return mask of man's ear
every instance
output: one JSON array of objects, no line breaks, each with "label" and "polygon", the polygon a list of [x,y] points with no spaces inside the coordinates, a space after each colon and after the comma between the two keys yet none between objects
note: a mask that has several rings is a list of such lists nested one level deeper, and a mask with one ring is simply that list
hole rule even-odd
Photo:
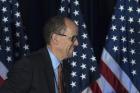
[{"label": "man's ear", "polygon": [[59,40],[59,39],[58,35],[54,34],[52,34],[52,41],[56,46],[58,44]]}]

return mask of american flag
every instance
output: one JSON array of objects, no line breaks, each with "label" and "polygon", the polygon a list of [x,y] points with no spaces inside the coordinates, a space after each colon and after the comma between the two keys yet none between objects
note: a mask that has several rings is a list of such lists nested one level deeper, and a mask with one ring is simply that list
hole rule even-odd
[{"label": "american flag", "polygon": [[99,93],[139,93],[140,91],[140,9],[139,0],[117,0],[115,8],[115,10],[112,16],[112,21],[109,30],[106,40],[106,44],[103,50],[102,56],[101,59],[101,67],[100,65],[101,72],[101,76],[99,80],[98,78],[98,86],[101,92]]},{"label": "american flag", "polygon": [[67,77],[69,77],[66,82],[67,90],[68,93],[92,93],[92,91],[91,87],[90,87],[99,76],[98,71],[97,62],[95,57],[94,54],[92,46],[91,47],[90,43],[86,29],[86,24],[84,22],[82,15],[80,11],[80,5],[78,0],[61,0],[59,11],[59,15],[66,16],[67,16],[73,20],[77,25],[79,28],[79,33],[78,37],[79,45],[75,50],[73,53],[73,57],[72,58],[68,60],[68,64],[70,68],[71,69],[69,73],[67,73]]},{"label": "american flag", "polygon": [[23,30],[24,30],[21,18],[21,16],[19,8],[19,2],[18,4],[17,0],[0,0],[0,87],[3,84],[5,79],[7,79],[7,74],[8,72],[11,68],[15,62],[17,60],[22,56],[24,56],[29,53],[29,47],[27,43],[27,37]]}]

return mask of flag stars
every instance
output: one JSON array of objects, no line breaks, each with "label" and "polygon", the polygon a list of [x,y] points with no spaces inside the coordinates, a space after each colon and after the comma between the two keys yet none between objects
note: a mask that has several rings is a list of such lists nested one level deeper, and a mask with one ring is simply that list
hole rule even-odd
[{"label": "flag stars", "polygon": [[81,63],[83,64],[80,66],[82,69],[86,69],[86,64]]},{"label": "flag stars", "polygon": [[117,36],[114,36],[113,34],[112,40],[115,41],[117,40]]},{"label": "flag stars", "polygon": [[17,18],[20,17],[20,13],[18,12],[16,12],[15,15]]},{"label": "flag stars", "polygon": [[124,10],[124,6],[122,5],[121,4],[119,8],[122,12]]},{"label": "flag stars", "polygon": [[82,46],[83,49],[87,48],[87,44],[83,43]]},{"label": "flag stars", "polygon": [[96,71],[96,67],[91,66],[93,67],[90,68],[91,72]]},{"label": "flag stars", "polygon": [[3,7],[2,10],[3,13],[7,12],[7,8],[5,7]]},{"label": "flag stars", "polygon": [[133,10],[132,6],[131,8],[130,6],[128,9],[129,12],[132,12]]},{"label": "flag stars", "polygon": [[73,87],[71,88],[76,87],[76,82],[74,82],[72,81],[70,85]]},{"label": "flag stars", "polygon": [[133,18],[131,17],[130,16],[128,21],[131,23],[134,22]]},{"label": "flag stars", "polygon": [[29,46],[25,44],[23,48],[26,50],[30,49],[29,48]]},{"label": "flag stars", "polygon": [[133,49],[132,48],[130,52],[132,55],[135,54],[135,50]]},{"label": "flag stars", "polygon": [[75,24],[78,25],[79,25],[78,21],[74,20]]},{"label": "flag stars", "polygon": [[123,25],[120,30],[123,32],[126,31],[125,27]]},{"label": "flag stars", "polygon": [[82,54],[81,58],[84,60],[85,58],[86,60],[86,54]]},{"label": "flag stars", "polygon": [[127,51],[126,47],[123,47],[122,49],[123,53],[127,52]]},{"label": "flag stars", "polygon": [[6,60],[9,62],[13,60],[12,59],[9,55]]},{"label": "flag stars", "polygon": [[136,10],[138,13],[139,15],[140,11],[140,8],[136,8],[138,9]]},{"label": "flag stars", "polygon": [[93,62],[96,61],[96,57],[94,56],[93,56],[90,58]]},{"label": "flag stars", "polygon": [[10,41],[10,39],[11,38],[7,37],[5,39],[6,42]]},{"label": "flag stars", "polygon": [[2,3],[6,2],[6,0],[1,0]]},{"label": "flag stars", "polygon": [[129,32],[132,34],[133,32],[134,34],[134,28],[130,28]]},{"label": "flag stars", "polygon": [[6,47],[6,51],[9,52],[11,51],[11,48],[10,47]]},{"label": "flag stars", "polygon": [[19,37],[20,37],[20,33],[18,32],[16,32],[16,36]]},{"label": "flag stars", "polygon": [[5,17],[1,20],[5,23],[8,21],[8,17]]},{"label": "flag stars", "polygon": [[126,20],[125,19],[124,16],[121,16],[120,19],[122,21]]},{"label": "flag stars", "polygon": [[132,72],[130,72],[134,75],[132,76],[136,75],[136,70],[132,70]]},{"label": "flag stars", "polygon": [[18,7],[19,7],[19,3],[16,3],[15,6]]},{"label": "flag stars", "polygon": [[81,26],[85,29],[86,29],[86,25],[84,24]]},{"label": "flag stars", "polygon": [[77,76],[76,72],[72,72],[71,75],[72,77],[76,77]]},{"label": "flag stars", "polygon": [[140,24],[140,17],[137,22]]},{"label": "flag stars", "polygon": [[6,32],[10,31],[9,30],[8,27],[4,27],[3,31],[4,30]]},{"label": "flag stars", "polygon": [[65,10],[65,8],[61,6],[59,10],[60,10],[60,11],[62,14]]},{"label": "flag stars", "polygon": [[114,25],[113,24],[111,28],[114,32],[116,30],[116,26]]},{"label": "flag stars", "polygon": [[114,52],[118,51],[118,47],[116,46],[113,47]]},{"label": "flag stars", "polygon": [[75,0],[74,4],[76,5],[74,6],[78,6],[79,4],[80,3],[76,0]]},{"label": "flag stars", "polygon": [[114,14],[112,17],[112,20],[115,20],[116,18],[116,16]]},{"label": "flag stars", "polygon": [[129,61],[126,60],[128,59],[124,57],[122,61],[125,63]]},{"label": "flag stars", "polygon": [[84,38],[82,39],[86,39],[87,38],[87,34],[83,33],[82,37]]},{"label": "flag stars", "polygon": [[136,43],[135,42],[135,40],[131,38],[131,40],[129,42],[132,44]]},{"label": "flag stars", "polygon": [[71,63],[72,67],[76,67],[77,66],[75,61],[74,61]]},{"label": "flag stars", "polygon": [[77,52],[74,51],[73,53],[73,57],[77,56]]},{"label": "flag stars", "polygon": [[86,74],[81,73],[83,74],[81,76],[79,76],[83,79],[81,80],[86,79]]},{"label": "flag stars", "polygon": [[122,37],[121,41],[122,39],[122,42],[126,42],[126,37]]},{"label": "flag stars", "polygon": [[79,15],[79,11],[76,10],[72,13],[76,16]]},{"label": "flag stars", "polygon": [[131,63],[133,65],[137,64],[136,63],[136,60],[133,60],[132,58]]},{"label": "flag stars", "polygon": [[20,22],[16,22],[15,26],[16,24],[16,27],[20,27],[21,23]]}]

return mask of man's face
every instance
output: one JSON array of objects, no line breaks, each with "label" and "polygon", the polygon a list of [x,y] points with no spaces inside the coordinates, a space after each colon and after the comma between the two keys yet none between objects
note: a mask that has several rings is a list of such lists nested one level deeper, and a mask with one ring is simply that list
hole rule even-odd
[{"label": "man's face", "polygon": [[76,25],[70,21],[71,22],[67,21],[66,24],[67,29],[66,30],[63,34],[59,34],[61,39],[60,38],[59,49],[60,53],[61,52],[65,59],[68,58],[72,57],[73,52],[75,47],[78,46],[78,42],[77,37],[78,33],[78,29]]}]

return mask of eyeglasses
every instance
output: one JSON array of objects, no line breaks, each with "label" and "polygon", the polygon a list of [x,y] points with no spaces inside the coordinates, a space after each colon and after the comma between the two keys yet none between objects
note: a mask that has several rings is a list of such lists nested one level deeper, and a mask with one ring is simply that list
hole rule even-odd
[{"label": "eyeglasses", "polygon": [[77,35],[71,36],[66,35],[57,33],[55,33],[55,34],[67,37],[69,40],[70,38],[72,42],[75,42],[76,38],[77,40]]}]

